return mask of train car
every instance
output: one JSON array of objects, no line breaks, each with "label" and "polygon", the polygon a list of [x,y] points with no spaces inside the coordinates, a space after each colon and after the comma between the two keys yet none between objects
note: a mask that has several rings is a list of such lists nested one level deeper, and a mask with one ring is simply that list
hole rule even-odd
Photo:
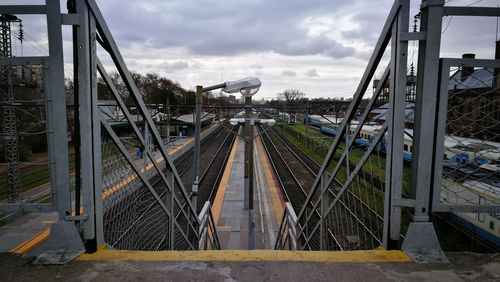
[{"label": "train car", "polygon": [[303,121],[309,125],[320,128],[325,124],[328,122],[328,121],[319,115],[308,115],[306,118],[306,119],[307,120]]},{"label": "train car", "polygon": [[498,172],[498,163],[500,163],[500,143],[496,142],[475,139],[462,137],[451,135],[447,135],[445,138],[445,147],[444,156],[447,160],[461,164],[472,162],[478,166],[484,166],[487,168],[492,169],[496,168]]},{"label": "train car", "polygon": [[280,123],[292,124],[296,122],[296,120],[295,116],[288,113],[286,113],[280,112],[277,118]]},{"label": "train car", "polygon": [[[442,198],[444,202],[452,204],[468,204],[491,205],[498,205],[500,202],[500,178],[495,176],[491,176],[480,181],[474,179],[476,175],[463,172],[457,171],[454,176],[447,177],[442,180],[446,187],[443,191]],[[483,213],[453,212],[450,219],[476,236],[478,236],[500,248],[500,213]]]},{"label": "train car", "polygon": [[[446,160],[462,164],[472,162],[478,166],[482,166],[486,169],[500,171],[500,143],[456,136],[452,135],[446,135],[444,143],[444,156]],[[360,132],[356,137],[355,144],[367,147],[371,144],[371,142],[381,129],[380,125],[369,124],[363,126]],[[412,139],[413,133],[413,129],[405,129],[403,155],[403,159],[407,161],[411,161],[413,148]],[[340,123],[334,124],[329,123],[321,126],[320,131],[330,136],[335,136]],[[349,134],[354,134],[357,124],[350,124]]]}]

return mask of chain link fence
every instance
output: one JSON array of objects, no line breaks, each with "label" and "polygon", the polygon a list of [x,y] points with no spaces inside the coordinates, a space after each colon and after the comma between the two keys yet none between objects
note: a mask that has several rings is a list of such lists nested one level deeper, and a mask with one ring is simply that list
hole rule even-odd
[{"label": "chain link fence", "polygon": [[443,211],[453,211],[453,219],[465,226],[475,226],[479,228],[485,237],[496,238],[497,242],[500,234],[500,214],[497,209],[500,202],[500,73],[496,61],[488,61],[484,62],[473,60],[469,62],[456,59],[445,59],[442,63],[442,69],[440,116],[442,121],[438,140],[436,157],[438,161],[437,174],[438,180],[435,188],[434,201],[434,210]]}]

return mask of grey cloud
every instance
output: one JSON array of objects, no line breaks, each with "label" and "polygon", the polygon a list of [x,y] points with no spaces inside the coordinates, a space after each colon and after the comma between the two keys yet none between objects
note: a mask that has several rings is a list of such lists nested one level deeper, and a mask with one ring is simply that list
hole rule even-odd
[{"label": "grey cloud", "polygon": [[183,61],[170,61],[160,65],[160,68],[162,68],[168,71],[174,71],[182,69],[185,69],[189,67],[189,65],[187,62]]},{"label": "grey cloud", "polygon": [[258,64],[253,64],[249,66],[251,67],[250,68],[258,69],[262,69],[262,66]]},{"label": "grey cloud", "polygon": [[317,77],[320,75],[316,72],[318,71],[314,68],[311,69],[306,72],[306,73],[308,77]]},{"label": "grey cloud", "polygon": [[324,37],[316,37],[314,38],[309,38],[305,40],[301,40],[290,42],[282,49],[278,49],[277,51],[284,54],[289,55],[306,55],[320,53],[324,52],[324,50],[328,48],[328,40]]},{"label": "grey cloud", "polygon": [[257,76],[262,76],[263,74],[263,72],[261,70],[257,70],[257,72],[256,70],[254,74]]},{"label": "grey cloud", "polygon": [[283,70],[281,74],[284,76],[287,76],[294,77],[298,74],[295,71],[291,70]]},{"label": "grey cloud", "polygon": [[287,55],[307,55],[322,54],[333,57],[338,58],[346,57],[355,53],[355,49],[351,47],[347,47],[341,44],[334,40],[330,39],[325,36],[318,36],[316,37],[310,37],[305,39],[289,42],[287,45],[280,49],[276,49],[275,51],[282,54]]},{"label": "grey cloud", "polygon": [[[124,46],[134,43],[139,44],[145,44],[154,48],[165,48],[182,47],[193,54],[231,56],[246,53],[273,51],[280,54],[292,56],[322,54],[337,58],[354,55],[355,50],[323,36],[311,37],[299,25],[301,20],[312,15],[318,15],[332,13],[350,3],[343,1],[316,0],[313,5],[307,1],[292,0],[288,1],[213,1],[206,0],[192,1],[141,1],[129,2],[114,0],[100,0],[99,3],[118,44]],[[119,5],[120,9],[115,8]]]},{"label": "grey cloud", "polygon": [[334,42],[332,47],[326,50],[325,50],[324,54],[331,57],[336,58],[341,58],[349,56],[354,55],[356,51],[353,47],[348,47],[344,46],[341,44]]}]

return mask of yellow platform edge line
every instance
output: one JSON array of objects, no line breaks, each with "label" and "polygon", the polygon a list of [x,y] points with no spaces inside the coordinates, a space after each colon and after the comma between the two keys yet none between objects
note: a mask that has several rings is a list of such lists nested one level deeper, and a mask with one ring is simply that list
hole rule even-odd
[{"label": "yellow platform edge line", "polygon": [[268,193],[269,193],[276,223],[279,228],[283,216],[284,208],[281,192],[279,188],[279,184],[275,182],[274,175],[274,171],[263,144],[260,138],[256,138],[256,143],[259,151],[265,179]]},{"label": "yellow platform edge line", "polygon": [[19,245],[9,250],[10,253],[21,254],[25,254],[27,253],[33,249],[41,245],[43,242],[47,240],[50,234],[50,228],[46,227],[38,233],[32,237],[25,241]]},{"label": "yellow platform edge line", "polygon": [[221,215],[222,208],[224,201],[227,188],[235,157],[237,148],[240,141],[240,136],[237,134],[232,147],[223,173],[222,178],[217,189],[216,195],[213,202],[212,207],[212,212],[214,220],[215,225],[217,226]]},{"label": "yellow platform edge line", "polygon": [[[22,254],[26,254],[32,250],[39,246],[48,239],[50,232],[50,227],[46,227],[41,231],[17,246],[9,250],[9,253]],[[177,148],[172,148],[169,152],[169,156],[173,156],[181,150],[190,144],[194,142],[194,137],[190,137],[186,142]],[[202,137],[210,133],[215,127],[212,127],[202,132]],[[104,192],[103,199],[106,199],[109,195]],[[161,157],[161,161],[164,159]],[[120,183],[116,185],[117,187]],[[160,161],[158,158],[157,161]],[[112,190],[116,187],[113,187]]]},{"label": "yellow platform edge line", "polygon": [[170,262],[201,261],[222,261],[229,262],[252,261],[273,261],[282,262],[296,261],[309,262],[332,263],[357,263],[412,262],[411,258],[402,251],[392,250],[383,250],[351,251],[342,252],[340,251],[285,251],[263,250],[231,250],[209,251],[160,251],[156,252],[140,251],[108,250],[100,250],[92,254],[83,254],[76,259],[82,261],[166,261]]}]

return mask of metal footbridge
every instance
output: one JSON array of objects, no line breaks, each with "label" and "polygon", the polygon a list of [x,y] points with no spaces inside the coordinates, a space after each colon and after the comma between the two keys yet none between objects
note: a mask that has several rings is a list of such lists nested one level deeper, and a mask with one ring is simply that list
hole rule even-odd
[{"label": "metal footbridge", "polygon": [[[470,163],[451,157],[474,152],[475,157],[498,154],[498,134],[491,130],[480,136],[465,126],[468,116],[460,112],[470,101],[464,98],[471,86],[449,73],[460,68],[481,68],[494,70],[487,90],[475,93],[486,103],[499,103],[496,68],[500,69],[500,61],[468,58],[440,58],[442,20],[444,16],[500,17],[500,8],[446,6],[441,0],[423,0],[420,7],[419,30],[410,31],[410,0],[397,0],[393,4],[363,75],[341,122],[335,123],[335,139],[326,145],[314,139],[301,140],[307,144],[305,151],[291,140],[299,134],[291,129],[260,127],[253,134],[260,139],[270,159],[270,166],[278,176],[284,201],[280,214],[281,224],[274,247],[278,250],[328,251],[373,250],[380,247],[416,253],[427,251],[441,253],[441,248],[431,218],[437,212],[498,214],[500,207],[498,200],[499,187],[487,180],[498,176],[498,170],[482,166],[471,172]],[[37,65],[42,67],[46,112],[51,196],[49,202],[30,203],[19,199],[20,191],[14,187],[8,189],[8,202],[0,204],[3,213],[57,212],[57,220],[51,227],[47,241],[35,250],[37,254],[48,254],[69,260],[83,253],[93,253],[102,246],[122,250],[152,251],[169,250],[218,250],[221,246],[212,211],[216,188],[200,189],[219,183],[239,128],[223,122],[207,131],[204,141],[200,141],[201,92],[197,97],[197,136],[193,142],[194,152],[171,154],[121,54],[110,29],[95,0],[70,1],[67,13],[62,14],[60,0],[48,0],[42,5],[0,5],[0,15],[46,15],[49,54],[45,56],[0,57],[2,72],[2,94],[10,95],[9,78],[15,66]],[[74,111],[68,110],[65,97],[65,66],[62,28],[71,26],[73,39]],[[120,113],[120,122],[131,128],[126,137],[112,124],[99,103],[98,79],[106,84]],[[411,117],[415,125],[410,134],[404,123],[409,118],[405,99],[408,88],[408,53],[418,46],[418,64],[414,87],[416,101]],[[74,114],[78,140],[75,150],[76,171],[70,170],[67,116]],[[371,113],[376,107],[377,98],[388,94],[387,114],[375,127]],[[479,128],[499,129],[498,114],[490,119],[472,120]],[[104,62],[111,62],[125,88],[118,90]],[[367,91],[375,73],[383,71],[383,76],[372,94]],[[409,165],[402,157],[410,147],[412,157]],[[220,167],[216,173],[203,170],[213,163]],[[313,160],[307,150],[314,151],[325,158]],[[136,148],[144,148],[142,159],[134,156]],[[300,163],[303,174],[299,174],[293,166]],[[209,157],[200,160],[200,149]],[[382,64],[384,56],[391,58],[388,64]],[[367,128],[376,129],[376,134],[369,135]],[[254,139],[243,137],[246,146]],[[12,106],[3,99],[5,109]],[[250,121],[244,127],[250,132]],[[360,139],[368,140],[360,146]]]}]

